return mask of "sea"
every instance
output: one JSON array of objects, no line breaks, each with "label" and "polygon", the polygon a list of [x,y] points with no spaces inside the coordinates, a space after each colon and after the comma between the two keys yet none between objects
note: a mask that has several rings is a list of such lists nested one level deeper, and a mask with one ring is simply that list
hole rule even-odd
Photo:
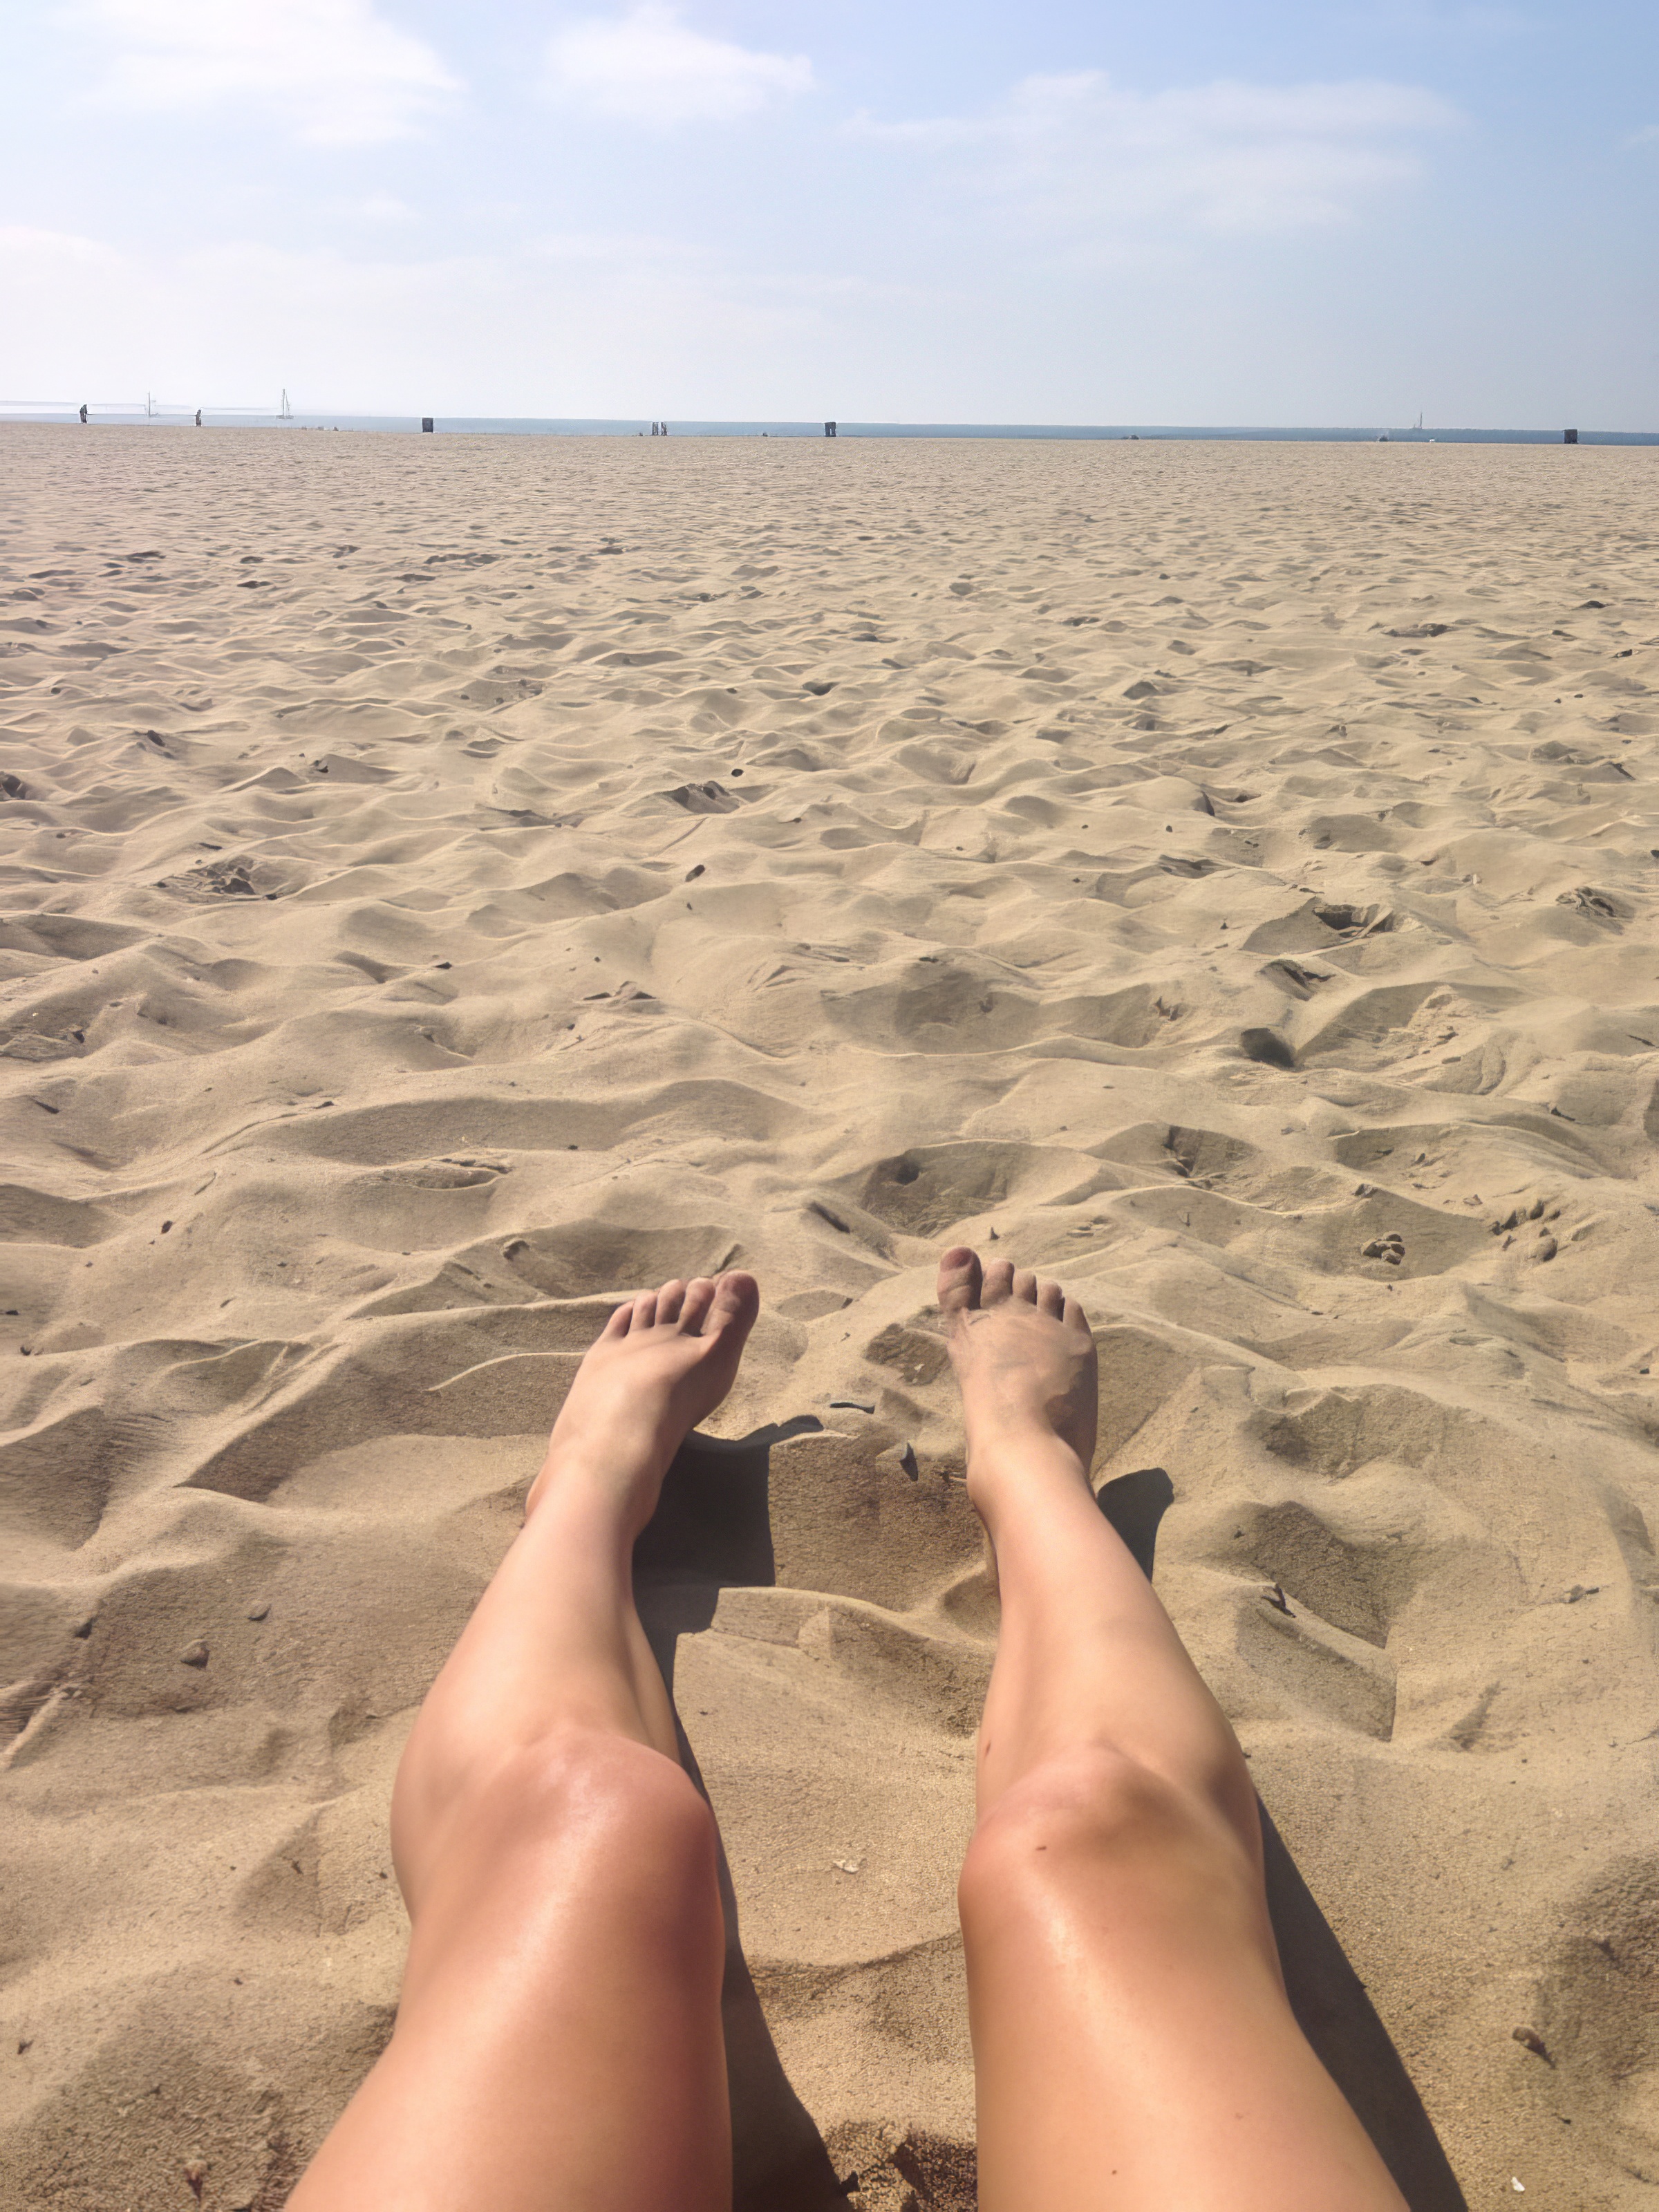
[{"label": "sea", "polygon": [[[864,422],[842,422],[834,426],[836,435],[871,439],[944,439],[1410,443],[1659,445],[1659,433],[1599,429],[1359,426],[1295,427],[1141,424],[1081,425]],[[434,434],[619,437],[652,434],[649,421],[627,418],[503,418],[440,416],[429,418]],[[204,408],[203,427],[293,430],[347,430],[393,434],[421,433],[422,417],[298,411],[288,416]],[[823,422],[685,420],[669,420],[667,434],[701,437],[824,437],[830,427]],[[91,424],[193,427],[193,410],[90,404]],[[76,409],[0,404],[0,421],[76,422]]]}]

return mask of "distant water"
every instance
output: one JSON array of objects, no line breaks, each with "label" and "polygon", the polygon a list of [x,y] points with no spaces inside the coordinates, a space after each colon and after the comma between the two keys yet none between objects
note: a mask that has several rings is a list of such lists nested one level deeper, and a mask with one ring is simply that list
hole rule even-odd
[{"label": "distant water", "polygon": [[[839,436],[870,438],[1366,442],[1384,439],[1401,443],[1560,444],[1562,429],[1494,429],[1474,428],[1313,427],[1287,428],[1138,424],[1064,425],[842,422],[836,428]],[[621,418],[502,418],[441,416],[434,418],[436,433],[580,436],[648,435],[649,422]],[[420,433],[420,417],[305,413],[286,420],[239,411],[217,415],[205,409],[204,427],[351,430],[395,434]],[[823,422],[730,422],[685,420],[670,422],[671,436],[823,437]],[[159,428],[190,427],[190,415],[183,411],[146,416],[143,410],[93,408],[92,424],[144,424]],[[1580,444],[1635,446],[1659,445],[1659,433],[1579,429]],[[9,409],[0,402],[0,420],[74,422],[74,410]]]}]

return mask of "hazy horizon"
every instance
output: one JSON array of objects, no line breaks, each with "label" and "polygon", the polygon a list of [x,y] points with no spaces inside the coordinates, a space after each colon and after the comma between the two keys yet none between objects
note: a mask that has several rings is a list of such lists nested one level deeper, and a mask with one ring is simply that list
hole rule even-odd
[{"label": "hazy horizon", "polygon": [[[1558,444],[1568,427],[1332,423],[1321,425],[864,422],[842,419],[836,427],[840,436],[853,438],[1090,441],[1137,439],[1150,442],[1348,442]],[[283,416],[255,409],[202,410],[202,428],[334,429],[393,434],[415,434],[429,419],[436,433],[633,437],[650,434],[650,423],[638,416],[575,417],[452,416],[424,418],[413,413],[360,415],[343,410],[308,409]],[[778,417],[748,420],[674,419],[663,427],[681,437],[822,438],[828,434],[825,422]],[[147,415],[143,402],[88,402],[91,426],[177,428],[190,426],[194,410],[186,405],[156,403]],[[71,425],[78,419],[70,402],[21,405],[0,398],[0,424]],[[1591,424],[1571,427],[1573,438],[1582,444],[1659,445],[1659,433]]]}]

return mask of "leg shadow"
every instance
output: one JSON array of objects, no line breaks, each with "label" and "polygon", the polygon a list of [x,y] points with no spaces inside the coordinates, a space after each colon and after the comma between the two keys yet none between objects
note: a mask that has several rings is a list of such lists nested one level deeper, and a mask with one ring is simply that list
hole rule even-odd
[{"label": "leg shadow", "polygon": [[[656,1513],[636,1543],[634,1565],[637,1607],[672,1700],[678,1639],[711,1625],[722,1585],[770,1586],[775,1580],[769,1504],[770,1445],[819,1423],[808,1419],[763,1430],[734,1443],[693,1436],[671,1465]],[[844,2212],[847,2195],[815,2124],[787,2080],[771,2037],[742,1947],[737,1902],[722,1843],[719,1873],[727,1941],[722,2006],[732,2113],[734,2170],[733,2212]],[[706,1796],[708,1792],[676,1710],[682,1762]]]},{"label": "leg shadow", "polygon": [[1466,2200],[1401,2056],[1267,1810],[1258,1801],[1262,1826],[1267,1899],[1292,2008],[1309,2041],[1356,2112],[1413,2212],[1468,2212]]},{"label": "leg shadow", "polygon": [[[1468,2212],[1465,2198],[1399,2052],[1265,1807],[1260,1801],[1267,1900],[1293,2011],[1309,2041],[1357,2113],[1413,2212]],[[1164,1469],[1137,1470],[1102,1486],[1097,1503],[1149,1579],[1152,1577],[1158,1526],[1175,1494]]]},{"label": "leg shadow", "polygon": [[1103,1485],[1096,1495],[1101,1511],[1116,1532],[1150,1583],[1153,1579],[1157,1537],[1162,1519],[1174,1498],[1173,1483],[1164,1468],[1151,1468],[1134,1471]]}]

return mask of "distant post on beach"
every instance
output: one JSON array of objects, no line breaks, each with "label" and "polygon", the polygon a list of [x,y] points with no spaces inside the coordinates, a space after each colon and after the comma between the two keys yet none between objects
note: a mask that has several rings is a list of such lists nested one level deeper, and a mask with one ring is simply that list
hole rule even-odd
[{"label": "distant post on beach", "polygon": [[1578,432],[1577,428],[1568,428],[1564,430],[1563,436],[1563,443],[1570,445],[1577,445],[1578,441]]},{"label": "distant post on beach", "polygon": [[824,434],[827,438],[835,438],[837,434],[837,423],[834,421],[826,421],[824,426]]},{"label": "distant post on beach", "polygon": [[421,427],[422,433],[433,433],[434,428],[434,418],[430,417],[422,417]]}]

